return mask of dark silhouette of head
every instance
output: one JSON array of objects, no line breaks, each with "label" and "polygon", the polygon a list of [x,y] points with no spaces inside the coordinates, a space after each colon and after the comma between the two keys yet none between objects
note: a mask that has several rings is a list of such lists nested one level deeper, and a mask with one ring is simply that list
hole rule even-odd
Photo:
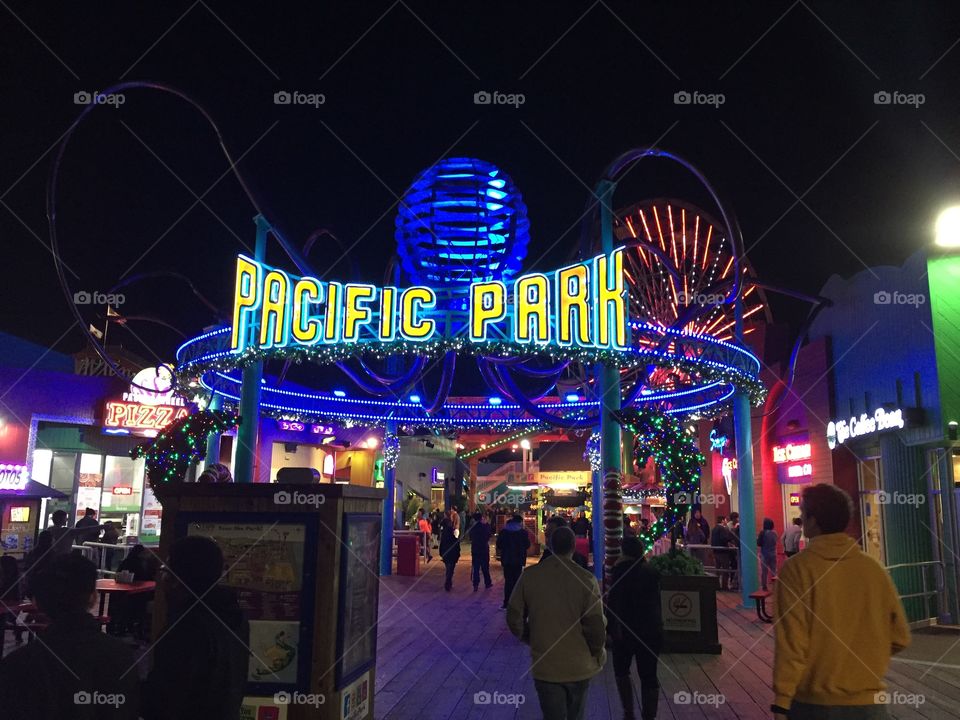
[{"label": "dark silhouette of head", "polygon": [[625,537],[622,542],[622,551],[625,556],[633,558],[641,558],[644,554],[644,547],[642,542],[636,537]]},{"label": "dark silhouette of head", "polygon": [[174,578],[192,594],[201,597],[219,582],[224,570],[224,559],[220,547],[210,538],[197,535],[180,538],[173,543],[170,549],[167,565]]},{"label": "dark silhouette of head", "polygon": [[88,517],[95,518],[97,514],[96,510],[88,507],[85,511],[85,517]]},{"label": "dark silhouette of head", "polygon": [[54,525],[60,527],[65,526],[67,519],[67,513],[63,510],[57,510],[51,515],[51,519]]},{"label": "dark silhouette of head", "polygon": [[569,527],[563,526],[555,529],[550,538],[550,544],[552,552],[557,556],[568,557],[573,555],[575,544],[575,535]]},{"label": "dark silhouette of head", "polygon": [[92,562],[78,555],[69,554],[56,557],[33,580],[37,605],[41,611],[55,621],[66,616],[87,612],[96,599],[97,568]]},{"label": "dark silhouette of head", "polygon": [[763,523],[763,528],[766,532],[766,530],[773,530],[774,526],[773,520],[769,518],[764,518]]}]

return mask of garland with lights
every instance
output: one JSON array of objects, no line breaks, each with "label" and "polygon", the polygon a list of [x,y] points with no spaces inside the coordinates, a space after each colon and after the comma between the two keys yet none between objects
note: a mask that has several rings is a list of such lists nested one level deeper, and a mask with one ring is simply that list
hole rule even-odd
[{"label": "garland with lights", "polygon": [[538,424],[524,429],[511,435],[505,436],[496,440],[469,451],[459,454],[457,459],[465,460],[480,453],[490,451],[496,448],[510,443],[528,436],[538,431],[547,429],[546,424]]},{"label": "garland with lights", "polygon": [[234,428],[240,423],[241,419],[234,413],[223,410],[204,410],[175,421],[165,428],[152,442],[139,444],[129,453],[133,459],[145,458],[149,485],[154,489],[160,484],[183,481],[189,468],[204,458],[209,434],[214,432],[222,433]]},{"label": "garland with lights", "polygon": [[634,435],[633,455],[638,466],[643,467],[652,456],[660,472],[667,505],[663,514],[640,538],[648,551],[657,539],[671,530],[674,526],[688,511],[690,500],[698,493],[701,468],[705,460],[694,438],[685,432],[679,422],[671,416],[647,410],[626,409],[614,414],[621,426]]},{"label": "garland with lights", "polygon": [[390,433],[385,433],[383,441],[383,452],[384,469],[389,470],[396,467],[400,453],[400,439],[396,434]]},{"label": "garland with lights", "polygon": [[592,472],[596,473],[600,471],[602,464],[600,445],[601,441],[601,433],[595,432],[590,435],[587,441],[583,458],[588,461]]},{"label": "garland with lights", "polygon": [[239,353],[224,351],[183,360],[178,367],[178,385],[184,379],[201,376],[209,372],[224,372],[237,369],[256,362],[280,358],[300,365],[305,361],[328,366],[363,354],[381,361],[396,355],[439,357],[451,351],[461,354],[506,358],[543,359],[554,363],[567,360],[590,364],[600,363],[614,365],[622,369],[656,366],[690,375],[706,383],[719,381],[731,384],[747,392],[754,407],[762,406],[766,392],[761,380],[750,373],[727,364],[703,359],[674,356],[643,348],[620,349],[573,346],[532,348],[528,345],[504,340],[472,344],[461,336],[425,342],[415,342],[399,339],[388,341],[371,341],[360,344],[344,343],[333,345],[303,346],[296,345],[276,348],[248,348]]}]

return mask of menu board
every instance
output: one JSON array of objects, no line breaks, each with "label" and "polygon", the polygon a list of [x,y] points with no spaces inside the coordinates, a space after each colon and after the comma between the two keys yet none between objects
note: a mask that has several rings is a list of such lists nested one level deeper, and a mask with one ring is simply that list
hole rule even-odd
[{"label": "menu board", "polygon": [[341,688],[358,677],[371,667],[375,657],[376,645],[379,586],[379,565],[381,518],[380,514],[358,513],[344,513],[343,518],[343,546],[341,550],[341,564],[339,580],[339,606],[337,636],[337,687]]},{"label": "menu board", "polygon": [[247,682],[274,685],[294,685],[298,683],[302,661],[300,648],[302,637],[301,617],[308,609],[303,607],[304,575],[304,555],[308,530],[304,523],[226,522],[201,522],[188,525],[187,534],[208,536],[216,540],[224,554],[226,574],[221,584],[233,589],[250,625],[250,657]]}]

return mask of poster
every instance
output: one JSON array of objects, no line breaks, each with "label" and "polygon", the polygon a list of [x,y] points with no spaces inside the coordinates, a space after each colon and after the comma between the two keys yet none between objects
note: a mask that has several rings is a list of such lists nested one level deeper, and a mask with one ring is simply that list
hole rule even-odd
[{"label": "poster", "polygon": [[148,544],[158,542],[160,533],[162,516],[162,507],[151,488],[145,486],[143,497],[143,506],[142,517],[139,534],[141,543]]},{"label": "poster", "polygon": [[[100,508],[101,493],[101,489],[99,485],[80,485],[77,490],[77,499],[75,509],[75,522],[83,518],[87,508],[91,508],[99,512]],[[100,476],[96,474],[97,481],[99,482]],[[81,483],[83,480],[84,474],[81,474]]]},{"label": "poster", "polygon": [[691,592],[671,590],[661,590],[661,604],[663,629],[667,631],[700,632],[701,628],[700,617],[700,596],[698,591]]},{"label": "poster", "polygon": [[337,686],[341,687],[369,668],[375,658],[379,586],[379,562],[381,519],[379,514],[346,513],[343,517],[343,541],[345,546],[341,550],[340,597],[338,619],[338,647]]},{"label": "poster", "polygon": [[299,648],[299,622],[260,620],[250,620],[250,652],[248,675],[248,681],[275,683],[295,683],[297,679],[297,659]]},{"label": "poster", "polygon": [[297,683],[300,638],[301,592],[303,585],[305,526],[301,524],[259,523],[215,523],[190,524],[188,535],[204,535],[215,539],[223,551],[227,574],[221,583],[236,590],[239,603],[250,623],[251,646],[257,657],[251,657],[247,678],[249,682],[291,684]]},{"label": "poster", "polygon": [[370,697],[371,693],[370,680],[370,674],[368,671],[341,691],[341,711],[340,716],[341,720],[365,720],[370,713]]}]

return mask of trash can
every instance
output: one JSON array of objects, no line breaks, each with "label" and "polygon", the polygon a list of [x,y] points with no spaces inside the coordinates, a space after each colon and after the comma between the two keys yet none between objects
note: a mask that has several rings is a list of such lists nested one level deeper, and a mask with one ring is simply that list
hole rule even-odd
[{"label": "trash can", "polygon": [[414,576],[419,576],[420,572],[420,538],[416,535],[400,535],[395,537],[397,548],[397,575]]}]

